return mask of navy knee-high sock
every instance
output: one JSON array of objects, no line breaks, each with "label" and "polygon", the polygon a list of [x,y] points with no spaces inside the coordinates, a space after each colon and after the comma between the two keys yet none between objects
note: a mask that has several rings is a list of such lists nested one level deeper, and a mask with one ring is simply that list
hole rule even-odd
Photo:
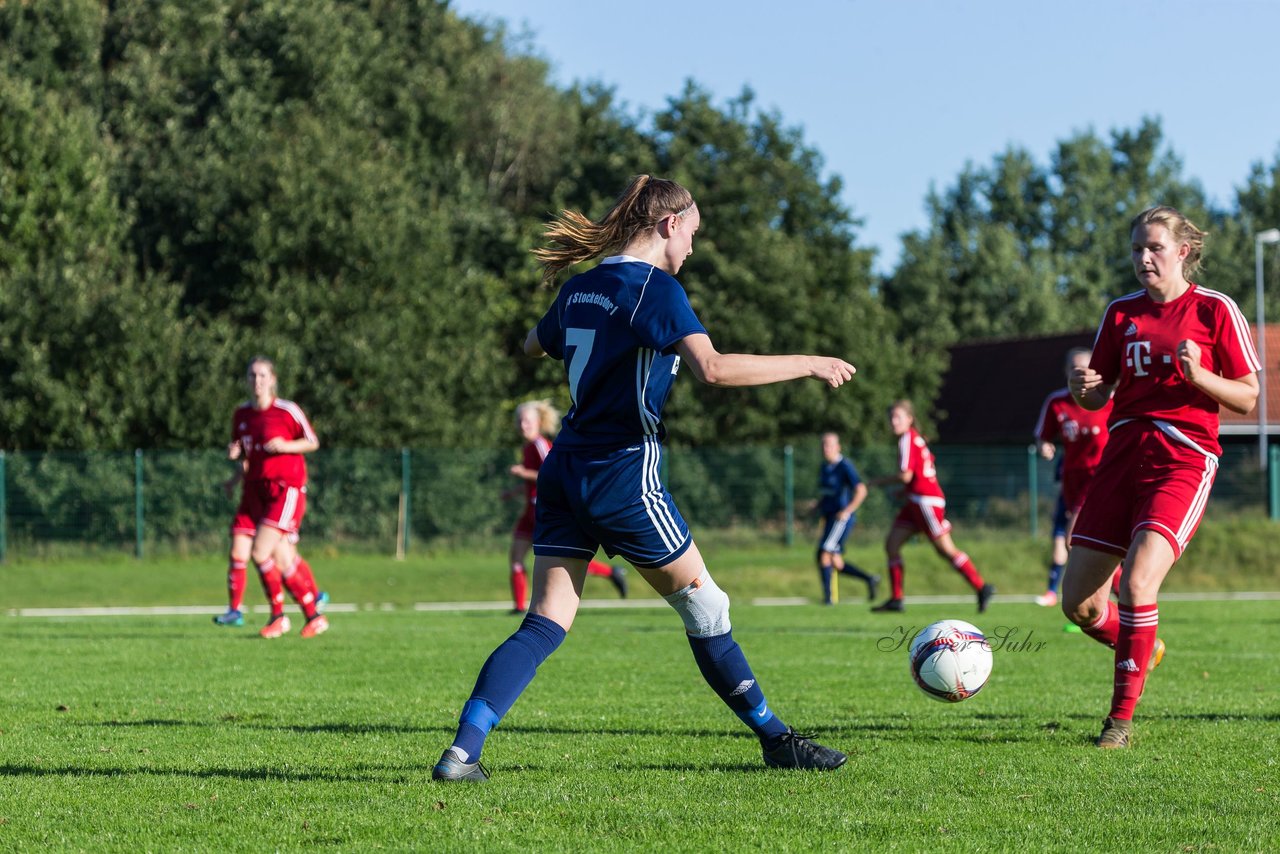
[{"label": "navy knee-high sock", "polygon": [[695,659],[706,681],[727,706],[765,742],[786,733],[789,729],[771,710],[740,647],[733,638],[731,632],[709,637],[688,637]]},{"label": "navy knee-high sock", "polygon": [[856,565],[846,561],[845,565],[840,571],[842,574],[851,575],[865,582],[871,580],[871,574],[862,569]]},{"label": "navy knee-high sock", "polygon": [[536,614],[530,614],[525,617],[517,631],[493,652],[482,667],[470,697],[463,708],[453,746],[466,754],[465,761],[474,762],[479,758],[488,733],[506,714],[533,678],[539,665],[552,654],[565,638],[566,631],[554,621]]},{"label": "navy knee-high sock", "polygon": [[1056,593],[1059,591],[1064,565],[1056,562],[1050,565],[1048,576],[1047,589]]},{"label": "navy knee-high sock", "polygon": [[831,602],[831,583],[833,572],[833,567],[819,565],[820,578],[823,592],[823,600],[825,604]]}]

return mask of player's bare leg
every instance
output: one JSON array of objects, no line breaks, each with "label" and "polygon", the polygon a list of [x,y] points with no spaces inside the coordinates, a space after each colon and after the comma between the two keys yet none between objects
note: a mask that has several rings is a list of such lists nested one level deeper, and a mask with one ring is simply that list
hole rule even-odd
[{"label": "player's bare leg", "polygon": [[532,587],[533,591],[529,612],[545,617],[555,622],[566,632],[570,629],[579,607],[586,576],[588,561],[559,557],[536,556]]},{"label": "player's bare leg", "polygon": [[1107,618],[1111,576],[1115,569],[1116,556],[1080,545],[1071,548],[1063,578],[1060,603],[1063,612],[1068,619],[1096,639],[1110,646],[1114,646],[1115,639],[1114,627],[1108,631],[1102,621]]}]

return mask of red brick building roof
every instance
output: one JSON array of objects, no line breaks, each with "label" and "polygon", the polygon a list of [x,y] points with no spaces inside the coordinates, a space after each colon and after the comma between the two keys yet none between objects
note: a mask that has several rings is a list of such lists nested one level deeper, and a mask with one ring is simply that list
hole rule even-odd
[{"label": "red brick building roof", "polygon": [[[1280,324],[1266,323],[1265,328],[1265,351],[1260,347],[1260,356],[1265,359],[1266,375],[1266,431],[1268,435],[1280,435]],[[1242,416],[1224,409],[1220,413],[1221,432],[1223,436],[1246,435],[1258,438],[1259,411],[1256,407],[1253,413]]]}]

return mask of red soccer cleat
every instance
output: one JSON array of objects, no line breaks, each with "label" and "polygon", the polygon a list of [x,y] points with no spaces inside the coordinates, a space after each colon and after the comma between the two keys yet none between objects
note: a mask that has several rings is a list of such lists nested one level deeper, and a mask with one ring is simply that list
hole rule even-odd
[{"label": "red soccer cleat", "polygon": [[304,639],[318,636],[328,630],[329,624],[326,616],[319,614],[308,620],[301,630],[300,635]]},{"label": "red soccer cleat", "polygon": [[259,633],[262,638],[271,639],[279,638],[290,631],[291,625],[287,616],[281,614],[272,617],[268,623],[261,629]]}]

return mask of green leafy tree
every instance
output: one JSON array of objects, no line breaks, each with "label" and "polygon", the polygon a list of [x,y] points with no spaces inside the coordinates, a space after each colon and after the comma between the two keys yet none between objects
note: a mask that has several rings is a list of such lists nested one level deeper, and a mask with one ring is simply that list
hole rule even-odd
[{"label": "green leafy tree", "polygon": [[99,136],[95,112],[61,91],[38,87],[6,70],[0,75],[0,215],[4,237],[0,244],[0,361],[5,393],[0,398],[0,432],[8,448],[63,448],[151,446],[169,441],[176,426],[167,399],[178,396],[183,324],[178,315],[176,293],[162,281],[138,276],[119,245],[128,220],[109,184],[117,152]]}]

